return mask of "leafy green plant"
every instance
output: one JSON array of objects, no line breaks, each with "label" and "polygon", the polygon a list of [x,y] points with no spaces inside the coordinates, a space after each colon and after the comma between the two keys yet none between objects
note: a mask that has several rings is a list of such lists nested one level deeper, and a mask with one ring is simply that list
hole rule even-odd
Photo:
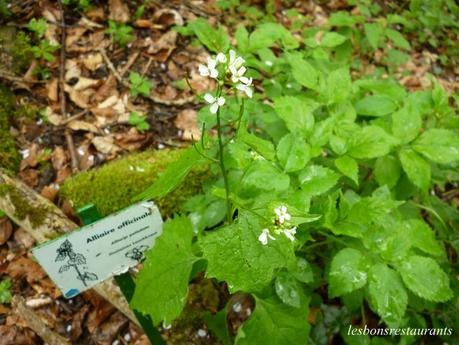
[{"label": "leafy green plant", "polygon": [[106,31],[112,38],[114,42],[119,44],[121,47],[125,47],[127,43],[131,42],[134,38],[133,33],[132,35],[133,30],[132,27],[126,24],[122,23],[118,23],[112,20],[109,20],[108,25],[109,23],[109,27]]},{"label": "leafy green plant", "polygon": [[139,113],[135,112],[131,112],[129,118],[129,124],[135,126],[141,133],[150,129],[150,125],[149,124],[146,120],[145,116],[141,116]]},{"label": "leafy green plant", "polygon": [[63,0],[63,4],[67,6],[76,6],[77,9],[83,12],[85,12],[89,11],[92,7],[92,5],[91,0]]},{"label": "leafy green plant", "polygon": [[7,0],[0,0],[0,17],[7,17],[11,16],[11,12],[8,5],[9,3],[9,1]]},{"label": "leafy green plant", "polygon": [[32,46],[30,50],[35,57],[39,59],[44,59],[50,62],[54,61],[55,57],[54,57],[53,53],[59,49],[59,47],[60,46],[51,44],[50,42],[46,40],[42,40],[37,46]]},{"label": "leafy green plant", "polygon": [[10,290],[12,284],[10,279],[5,279],[0,282],[0,303],[3,304],[11,303],[12,297]]},{"label": "leafy green plant", "polygon": [[[317,41],[311,31],[304,36],[307,49],[302,48],[292,33],[279,24],[267,22],[258,24],[251,33],[241,25],[235,33],[239,56],[234,50],[226,54],[227,40],[217,29],[199,31],[208,23],[199,19],[197,27],[190,23],[182,32],[195,35],[210,50],[218,54],[199,67],[200,75],[217,80],[217,89],[201,97],[208,105],[200,110],[198,117],[204,131],[201,142],[194,145],[138,198],[157,199],[173,191],[193,167],[209,163],[214,174],[213,183],[207,184],[204,193],[191,198],[182,205],[182,214],[166,222],[163,234],[146,256],[146,263],[138,277],[132,307],[150,315],[154,323],[168,325],[179,316],[186,302],[188,282],[199,271],[204,271],[206,277],[225,283],[230,293],[243,292],[252,296],[256,306],[251,316],[238,330],[232,341],[236,344],[326,344],[328,336],[338,334],[348,344],[355,344],[355,339],[346,333],[352,319],[365,323],[366,305],[386,327],[424,327],[432,322],[436,327],[448,327],[448,307],[459,300],[455,269],[448,251],[458,252],[459,212],[440,198],[444,188],[459,179],[454,171],[459,165],[459,122],[447,95],[437,82],[431,90],[409,92],[391,78],[351,78],[348,50],[349,30],[327,31]],[[329,21],[343,28],[355,26],[359,18],[335,14]],[[383,25],[382,35],[404,49],[408,49],[398,35]],[[324,315],[312,325],[306,322],[310,307],[320,309]],[[413,335],[388,338],[388,342],[413,343]],[[257,79],[264,88],[265,94],[253,93],[251,79]],[[331,299],[339,301],[341,306],[327,305]],[[370,34],[372,44],[378,41]],[[224,329],[218,334],[229,334]]]},{"label": "leafy green plant", "polygon": [[48,25],[45,19],[41,18],[42,19],[37,20],[34,18],[28,23],[27,27],[30,31],[34,32],[38,38],[42,38],[44,35],[48,27]]},{"label": "leafy green plant", "polygon": [[130,91],[131,95],[135,97],[140,94],[140,95],[145,96],[149,96],[151,88],[151,85],[149,81],[144,78],[139,74],[135,72],[131,72],[129,76],[129,78],[131,85]]}]

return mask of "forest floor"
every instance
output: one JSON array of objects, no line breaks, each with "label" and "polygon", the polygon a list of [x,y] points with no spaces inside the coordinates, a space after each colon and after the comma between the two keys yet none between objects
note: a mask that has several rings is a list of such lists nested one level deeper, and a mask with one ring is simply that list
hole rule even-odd
[{"label": "forest floor", "polygon": [[[60,186],[71,176],[97,167],[131,152],[185,147],[201,136],[196,120],[201,106],[193,92],[200,93],[215,86],[197,72],[198,64],[206,61],[210,53],[187,36],[181,35],[174,28],[183,26],[197,18],[205,18],[214,26],[220,24],[227,32],[233,32],[236,22],[249,24],[258,10],[261,14],[266,9],[263,1],[249,1],[251,12],[218,9],[214,1],[130,1],[124,0],[94,1],[86,9],[84,1],[70,1],[69,6],[49,1],[0,1],[7,5],[8,15],[0,16],[0,117],[8,118],[7,135],[12,137],[18,153],[10,152],[0,144],[0,158],[7,154],[10,161],[0,161],[18,178],[44,197],[57,204],[72,219],[77,219],[71,205],[59,196]],[[73,299],[65,300],[42,269],[31,257],[30,250],[35,244],[34,238],[6,217],[0,217],[0,299],[6,303],[0,304],[0,345],[42,344],[41,340],[17,308],[22,302],[44,320],[50,332],[68,339],[73,344],[133,344],[137,345],[148,344],[141,330],[106,301],[93,292],[87,292]],[[353,71],[354,75],[368,75],[385,67],[406,89],[419,90],[432,86],[431,74],[435,76],[448,93],[457,94],[459,86],[457,61],[453,59],[443,64],[441,59],[446,53],[427,44],[414,44],[403,63],[387,62],[384,48],[360,56],[361,65]],[[229,298],[223,286],[217,287],[201,278],[190,286],[190,308],[174,332],[162,329],[173,344],[217,344],[202,320],[196,316],[196,310],[216,312],[222,299]],[[303,29],[326,26],[331,13],[343,10],[357,16],[360,10],[343,0],[287,2],[272,1],[271,15],[280,23],[290,27],[295,21]],[[239,295],[233,298],[240,298],[246,312],[233,313],[231,322],[234,329],[250,314],[250,302]],[[43,40],[59,47],[55,49],[40,45]],[[10,295],[22,298],[11,301]],[[32,47],[36,46],[40,51],[33,53]],[[394,11],[383,7],[383,11]]]}]

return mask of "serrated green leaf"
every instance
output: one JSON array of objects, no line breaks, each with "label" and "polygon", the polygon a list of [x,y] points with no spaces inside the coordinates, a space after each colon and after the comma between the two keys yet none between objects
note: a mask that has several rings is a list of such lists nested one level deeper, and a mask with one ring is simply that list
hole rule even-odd
[{"label": "serrated green leaf", "polygon": [[237,223],[230,225],[218,230],[207,233],[200,242],[204,258],[208,260],[207,276],[226,282],[231,293],[238,291],[253,292],[260,291],[271,283],[275,271],[293,264],[294,260],[293,245],[284,235],[273,240],[269,241],[267,245],[262,245],[258,238],[262,231],[262,226],[253,218],[240,217]]},{"label": "serrated green leaf", "polygon": [[335,165],[341,173],[353,180],[357,185],[358,183],[358,165],[356,161],[352,158],[348,156],[341,156],[343,157],[339,157],[334,161]]},{"label": "serrated green leaf", "polygon": [[453,293],[449,286],[449,281],[448,277],[445,273],[439,266],[436,261],[430,258],[415,255],[409,257],[401,263],[401,265],[397,268],[400,273],[405,284],[410,290],[418,296],[427,300],[437,302],[447,302],[453,295]]},{"label": "serrated green leaf", "polygon": [[293,49],[297,47],[298,43],[287,29],[280,24],[276,23],[262,23],[252,32],[249,38],[249,51],[253,52],[262,49],[271,47],[276,40],[281,40],[283,46],[289,49]]},{"label": "serrated green leaf", "polygon": [[351,89],[352,83],[348,68],[340,68],[333,71],[328,75],[327,82],[327,97],[328,103],[336,103],[345,101],[348,99]]},{"label": "serrated green leaf", "polygon": [[399,179],[401,171],[401,165],[398,159],[391,155],[387,155],[377,158],[375,163],[374,172],[376,180],[380,186],[386,185],[390,188],[394,187]]},{"label": "serrated green leaf", "polygon": [[349,248],[345,248],[336,254],[332,260],[329,275],[329,294],[330,298],[345,295],[366,285],[367,279],[368,262],[361,252],[355,249]]},{"label": "serrated green leaf", "polygon": [[229,48],[229,38],[227,34],[221,26],[217,29],[213,28],[205,19],[199,18],[195,20],[188,23],[188,27],[192,30],[198,38],[201,43],[205,46],[211,51],[216,53],[221,52],[226,52]]},{"label": "serrated green leaf", "polygon": [[316,89],[318,82],[318,77],[319,75],[315,68],[306,60],[297,54],[287,54],[287,60],[290,65],[292,69],[292,74],[296,81],[297,81],[302,85],[308,88],[312,89]]},{"label": "serrated green leaf", "polygon": [[259,137],[251,133],[244,131],[240,131],[240,139],[246,144],[253,150],[254,150],[262,156],[270,161],[274,161],[275,157],[275,152],[274,145],[269,141]]},{"label": "serrated green leaf", "polygon": [[[162,321],[165,324],[170,324],[175,318],[179,316],[186,303],[188,291],[188,284],[193,265],[199,258],[195,257],[192,252],[192,244],[193,232],[190,220],[186,217],[178,217],[168,221],[164,225],[163,233],[156,241],[155,246],[146,252],[146,260],[143,268],[138,275],[136,287],[131,304],[133,308],[151,316],[154,324],[158,324]],[[145,303],[148,301],[157,301],[154,303]]]},{"label": "serrated green leaf", "polygon": [[414,139],[419,135],[422,124],[422,120],[419,112],[414,109],[410,106],[405,106],[405,107],[397,111],[392,114],[392,132],[395,137],[399,139],[401,143],[408,143]]},{"label": "serrated green leaf", "polygon": [[12,295],[10,291],[11,286],[12,284],[10,279],[5,279],[0,282],[0,304],[3,304],[10,303],[12,299]]},{"label": "serrated green leaf", "polygon": [[408,300],[408,296],[399,274],[394,270],[382,263],[372,266],[369,272],[369,283],[368,288],[370,305],[375,312],[391,327],[395,327],[399,325],[405,313]]},{"label": "serrated green leaf", "polygon": [[405,39],[401,33],[395,30],[388,28],[385,31],[385,35],[393,42],[396,47],[408,50],[411,49],[409,42]]},{"label": "serrated green leaf", "polygon": [[275,280],[275,290],[277,295],[283,303],[293,307],[298,308],[301,306],[301,297],[302,292],[298,284],[296,279],[289,273],[285,271],[281,271],[277,276]]},{"label": "serrated green leaf", "polygon": [[455,131],[444,129],[429,129],[422,134],[412,145],[413,149],[432,161],[441,164],[445,164],[459,161],[459,135]]},{"label": "serrated green leaf", "polygon": [[370,45],[374,50],[378,49],[381,36],[383,32],[383,27],[378,23],[366,23],[365,22],[364,27],[365,36],[370,44]]},{"label": "serrated green leaf", "polygon": [[364,116],[376,116],[374,117],[383,116],[389,114],[393,112],[397,109],[397,104],[390,98],[386,96],[376,95],[367,96],[360,100],[355,104],[355,108],[358,114]]},{"label": "serrated green leaf", "polygon": [[245,176],[241,182],[242,187],[249,192],[253,192],[253,189],[258,190],[274,192],[281,192],[287,190],[290,184],[290,179],[288,175],[284,174],[272,164],[266,161],[254,161],[247,170]]},{"label": "serrated green leaf", "polygon": [[393,142],[393,138],[380,127],[376,126],[367,126],[362,128],[352,136],[348,143],[348,153],[351,157],[359,159],[368,159],[375,158],[386,155],[390,152]]},{"label": "serrated green leaf", "polygon": [[399,152],[399,156],[401,163],[403,169],[411,182],[425,192],[429,188],[431,177],[431,169],[429,163],[427,162],[415,152],[410,149],[404,149]]},{"label": "serrated green leaf", "polygon": [[308,310],[306,302],[302,303],[302,308],[295,308],[288,306],[273,298],[263,300],[255,297],[256,305],[254,310],[249,320],[245,321],[242,326],[238,331],[235,342],[236,345],[284,345],[288,344],[305,345],[308,343],[308,337],[310,326],[307,320]]},{"label": "serrated green leaf", "polygon": [[311,100],[290,96],[280,97],[274,99],[274,109],[278,115],[285,123],[290,132],[295,133],[302,133],[305,137],[311,132],[314,126],[314,120],[313,111],[318,107],[317,103]]},{"label": "serrated green leaf", "polygon": [[344,36],[335,32],[326,32],[321,39],[320,44],[321,46],[331,48],[338,46],[345,42],[348,38]]},{"label": "serrated green leaf", "polygon": [[282,138],[279,143],[277,147],[277,156],[281,164],[284,168],[284,171],[289,172],[297,171],[303,169],[310,158],[309,151],[309,147],[303,139],[291,133],[289,133]]},{"label": "serrated green leaf", "polygon": [[301,185],[301,189],[307,194],[313,196],[323,194],[334,186],[335,186],[340,176],[334,171],[328,168],[322,166],[316,165],[312,165],[307,167],[299,175],[299,181]]},{"label": "serrated green leaf", "polygon": [[308,261],[302,258],[298,257],[297,259],[297,263],[295,267],[295,268],[290,271],[293,276],[299,281],[305,283],[311,283],[314,279],[312,268]]},{"label": "serrated green leaf", "polygon": [[444,249],[436,239],[433,231],[428,224],[421,220],[417,219],[412,219],[402,223],[403,225],[410,234],[411,235],[412,245],[417,248],[428,254],[435,256],[440,256],[444,254]]}]

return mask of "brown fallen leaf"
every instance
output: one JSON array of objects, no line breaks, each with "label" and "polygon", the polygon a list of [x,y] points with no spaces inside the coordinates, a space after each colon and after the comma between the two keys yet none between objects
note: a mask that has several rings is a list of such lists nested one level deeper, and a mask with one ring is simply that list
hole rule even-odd
[{"label": "brown fallen leaf", "polygon": [[90,53],[85,56],[81,57],[81,61],[84,67],[90,71],[94,71],[98,69],[102,64],[103,60],[102,55],[99,53]]},{"label": "brown fallen leaf", "polygon": [[85,121],[77,120],[73,120],[75,121],[72,121],[67,124],[67,127],[73,130],[78,131],[78,130],[91,132],[95,133],[99,133],[100,132],[98,128],[93,124]]},{"label": "brown fallen leaf", "polygon": [[119,312],[115,312],[111,317],[96,329],[92,336],[97,343],[101,345],[111,345],[113,341],[118,334],[129,322],[125,316]]},{"label": "brown fallen leaf", "polygon": [[113,314],[116,309],[113,305],[104,299],[94,292],[90,290],[91,291],[84,291],[83,296],[94,306],[93,310],[89,314],[86,323],[88,329],[92,334],[97,329],[102,322],[106,320],[109,316]]},{"label": "brown fallen leaf", "polygon": [[185,109],[178,114],[175,120],[175,124],[178,129],[182,130],[182,139],[188,141],[195,140],[200,140],[201,136],[201,132],[197,125],[197,111],[190,109]]},{"label": "brown fallen leaf", "polygon": [[24,257],[21,257],[16,260],[10,262],[7,268],[8,275],[15,279],[27,278],[25,279],[31,284],[37,282],[46,277],[46,274],[38,263],[28,258]]},{"label": "brown fallen leaf", "polygon": [[56,77],[48,82],[46,86],[47,90],[47,96],[51,102],[56,102],[58,101],[58,80]]},{"label": "brown fallen leaf", "polygon": [[113,20],[117,22],[125,23],[129,21],[130,19],[129,9],[127,5],[121,0],[109,0],[109,19]]},{"label": "brown fallen leaf", "polygon": [[18,175],[19,179],[21,180],[25,183],[30,187],[35,187],[39,184],[40,171],[35,169],[28,169],[26,170],[20,171]]},{"label": "brown fallen leaf", "polygon": [[35,240],[28,232],[21,228],[19,228],[14,231],[14,238],[17,243],[23,246],[27,249],[29,249],[33,247],[35,243]]},{"label": "brown fallen leaf", "polygon": [[0,345],[33,345],[37,344],[38,339],[36,335],[30,330],[21,328],[15,325],[10,326],[6,326],[2,325],[0,328]]},{"label": "brown fallen leaf", "polygon": [[7,242],[9,238],[10,238],[13,231],[13,227],[11,221],[7,218],[9,217],[0,217],[0,245],[2,245]]},{"label": "brown fallen leaf", "polygon": [[120,151],[122,149],[114,143],[114,138],[110,136],[99,136],[94,138],[93,137],[92,142],[95,147],[99,152],[109,155],[113,155]]},{"label": "brown fallen leaf", "polygon": [[62,146],[56,146],[51,156],[51,161],[54,169],[57,171],[61,169],[65,166],[67,165],[68,159],[66,152],[63,148]]},{"label": "brown fallen leaf", "polygon": [[153,16],[153,22],[156,24],[160,25],[165,29],[166,29],[173,25],[182,26],[183,26],[184,22],[183,18],[179,12],[175,10],[167,8],[157,10]]},{"label": "brown fallen leaf", "polygon": [[59,189],[57,189],[55,185],[48,185],[50,186],[45,186],[41,191],[41,195],[52,202],[54,202],[56,198],[59,191]]}]

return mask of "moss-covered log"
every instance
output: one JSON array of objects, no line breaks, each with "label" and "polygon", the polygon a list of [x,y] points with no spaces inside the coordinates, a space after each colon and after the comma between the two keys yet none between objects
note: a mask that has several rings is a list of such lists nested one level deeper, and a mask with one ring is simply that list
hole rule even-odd
[{"label": "moss-covered log", "polygon": [[[21,182],[8,176],[5,172],[0,169],[0,209],[6,213],[10,218],[33,236],[37,242],[42,243],[74,229],[78,226],[67,218],[60,209],[46,199],[39,195],[27,186]],[[95,286],[94,290],[111,303],[134,322],[138,324],[138,322],[119,289],[112,279],[106,281]]]},{"label": "moss-covered log", "polygon": [[[132,198],[142,192],[154,182],[158,175],[166,168],[168,164],[178,159],[183,150],[162,150],[158,151],[149,151],[128,155],[105,165],[100,168],[78,174],[66,180],[61,189],[61,197],[72,202],[75,209],[91,203],[97,206],[101,214],[105,216],[128,206],[132,204]],[[202,183],[210,178],[210,173],[208,167],[202,166],[193,169],[187,177],[185,182],[174,191],[164,198],[156,200],[163,216],[167,217],[178,211],[180,204],[188,198],[202,191]]]}]

